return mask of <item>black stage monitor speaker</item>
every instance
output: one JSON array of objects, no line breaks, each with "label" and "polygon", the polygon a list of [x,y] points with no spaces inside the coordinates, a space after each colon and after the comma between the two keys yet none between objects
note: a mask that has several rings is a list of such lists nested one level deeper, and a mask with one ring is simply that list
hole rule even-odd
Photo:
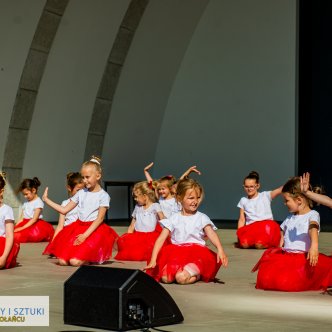
[{"label": "black stage monitor speaker", "polygon": [[166,325],[179,323],[183,321],[183,317],[179,309],[174,301],[165,289],[151,277],[139,270],[101,267],[95,266],[82,266],[64,283],[64,323],[68,324],[120,331],[125,330]]}]

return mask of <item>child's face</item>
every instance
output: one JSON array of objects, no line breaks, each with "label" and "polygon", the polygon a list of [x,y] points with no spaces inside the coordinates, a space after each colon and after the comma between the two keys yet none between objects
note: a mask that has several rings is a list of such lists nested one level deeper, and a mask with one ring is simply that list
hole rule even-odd
[{"label": "child's face", "polygon": [[192,189],[188,189],[186,192],[184,197],[182,201],[180,201],[184,213],[188,215],[195,214],[201,202],[201,192],[198,188],[194,188]]},{"label": "child's face", "polygon": [[260,186],[256,181],[255,179],[246,179],[243,186],[246,193],[248,197],[252,197],[256,195]]},{"label": "child's face", "polygon": [[169,188],[165,183],[161,182],[158,186],[158,192],[160,196],[164,198],[169,198],[167,197],[171,196],[171,192]]},{"label": "child's face", "polygon": [[146,205],[147,199],[146,195],[144,194],[139,190],[135,190],[133,194],[134,194],[133,197],[134,195],[134,200],[136,201],[138,205],[142,206]]},{"label": "child's face", "polygon": [[295,213],[299,212],[299,208],[301,204],[301,200],[300,197],[293,198],[289,193],[283,193],[284,203],[287,207],[290,213]]},{"label": "child's face", "polygon": [[30,189],[32,190],[28,189],[24,189],[22,190],[22,194],[27,201],[32,201],[36,196],[36,189],[34,188]]},{"label": "child's face", "polygon": [[77,184],[76,184],[74,188],[72,189],[68,186],[67,188],[70,195],[70,196],[74,196],[78,191],[84,188],[84,183],[82,182]]},{"label": "child's face", "polygon": [[101,178],[101,175],[94,166],[90,165],[88,165],[83,167],[82,166],[81,173],[82,177],[84,186],[89,190],[94,189],[94,188],[98,183]]}]

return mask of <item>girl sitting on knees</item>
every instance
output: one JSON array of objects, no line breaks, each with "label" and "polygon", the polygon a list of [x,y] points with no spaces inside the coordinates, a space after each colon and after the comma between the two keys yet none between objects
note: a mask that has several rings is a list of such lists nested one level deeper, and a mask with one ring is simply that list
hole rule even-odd
[{"label": "girl sitting on knees", "polygon": [[92,156],[90,160],[82,164],[81,173],[85,188],[78,191],[70,200],[68,204],[64,207],[54,202],[48,198],[48,188],[44,191],[43,199],[48,205],[60,213],[64,215],[78,206],[78,220],[68,226],[63,228],[53,240],[48,252],[57,257],[60,265],[67,265],[78,266],[90,263],[103,263],[111,257],[113,245],[118,236],[115,231],[104,223],[104,217],[109,206],[110,198],[108,194],[101,188],[100,181],[102,175],[102,171],[99,157]]},{"label": "girl sitting on knees", "polygon": [[23,205],[22,211],[23,217],[16,225],[14,229],[14,233],[15,241],[20,243],[31,242],[38,242],[49,241],[52,239],[54,232],[53,226],[49,223],[43,220],[42,209],[43,211],[44,204],[38,196],[38,189],[41,183],[37,177],[32,178],[34,179],[24,179],[20,185],[19,190],[23,195],[27,201]]},{"label": "girl sitting on knees", "polygon": [[137,203],[132,215],[133,218],[126,234],[122,235],[118,240],[117,244],[118,248],[118,252],[114,259],[120,260],[141,261],[147,261],[151,256],[152,250],[156,240],[160,234],[161,228],[158,221],[164,218],[160,205],[156,201],[154,190],[150,188],[148,182],[144,181],[135,184],[133,190],[133,196]]},{"label": "girl sitting on knees", "polygon": [[[149,264],[145,268],[148,274],[152,275],[157,281],[168,283],[176,282],[180,284],[190,284],[200,280],[207,282],[213,281],[221,265],[227,266],[228,260],[215,229],[216,229],[209,217],[197,210],[203,198],[203,189],[199,183],[192,179],[183,179],[178,182],[176,196],[182,207],[181,212],[174,214],[168,219],[162,220],[163,229],[155,244]],[[205,235],[217,249],[217,254],[206,247],[204,239]],[[164,243],[168,238],[171,234],[171,243],[163,247]]]},{"label": "girl sitting on knees", "polygon": [[332,258],[318,252],[318,237],[320,225],[320,217],[318,211],[312,210],[312,201],[305,196],[301,191],[300,177],[294,177],[285,184],[282,191],[285,202],[290,214],[281,225],[282,234],[281,241],[282,248],[267,249],[252,271],[258,270],[256,288],[266,290],[289,291],[297,291],[318,290],[325,289],[332,284]]},{"label": "girl sitting on knees", "polygon": [[259,192],[260,185],[259,178],[259,173],[252,171],[245,177],[243,187],[248,197],[242,197],[238,205],[240,209],[240,215],[238,221],[238,228],[237,232],[238,242],[238,246],[242,248],[253,248],[260,249],[272,247],[278,247],[280,242],[280,229],[279,225],[273,218],[271,207],[271,201],[277,196],[281,194],[282,186],[272,191]]}]

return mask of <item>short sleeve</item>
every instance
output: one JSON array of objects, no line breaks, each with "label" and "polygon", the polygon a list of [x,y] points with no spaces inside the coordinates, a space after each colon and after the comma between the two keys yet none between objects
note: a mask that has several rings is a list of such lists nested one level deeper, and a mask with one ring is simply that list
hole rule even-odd
[{"label": "short sleeve", "polygon": [[4,217],[6,218],[3,218],[7,221],[9,220],[14,221],[14,217],[13,210],[11,207],[8,207],[5,212],[5,216]]},{"label": "short sleeve", "polygon": [[244,207],[244,202],[245,198],[243,197],[242,197],[237,205],[238,208],[243,209]]},{"label": "short sleeve", "polygon": [[174,227],[173,223],[171,219],[164,219],[160,221],[160,224],[164,227],[162,228],[166,228],[171,232],[173,232],[174,228]]},{"label": "short sleeve", "polygon": [[136,219],[137,214],[138,206],[136,205],[132,213],[132,218],[135,218]]},{"label": "short sleeve", "polygon": [[99,206],[103,207],[107,207],[107,209],[110,205],[110,196],[105,192],[103,192],[103,194],[100,199],[100,204]]},{"label": "short sleeve", "polygon": [[35,208],[39,208],[43,209],[44,207],[44,202],[39,198],[35,201],[34,206]]},{"label": "short sleeve", "polygon": [[311,213],[310,218],[310,222],[316,222],[320,227],[320,216],[318,212],[314,210],[312,210]]},{"label": "short sleeve", "polygon": [[79,203],[79,198],[80,192],[84,189],[80,189],[82,190],[77,191],[77,193],[73,196],[70,198],[70,200],[77,204]]},{"label": "short sleeve", "polygon": [[264,195],[271,203],[272,200],[271,195],[271,191],[265,191],[260,194]]},{"label": "short sleeve", "polygon": [[154,207],[154,210],[158,213],[162,211],[161,207],[159,203],[153,203]]},{"label": "short sleeve", "polygon": [[207,225],[211,225],[213,229],[213,230],[217,230],[217,228],[208,216],[204,214],[202,214],[201,223],[201,228],[204,229]]}]

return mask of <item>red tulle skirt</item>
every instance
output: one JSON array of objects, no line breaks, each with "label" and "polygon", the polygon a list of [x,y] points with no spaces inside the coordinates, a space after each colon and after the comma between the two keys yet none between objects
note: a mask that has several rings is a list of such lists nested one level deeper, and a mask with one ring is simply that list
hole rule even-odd
[{"label": "red tulle skirt", "polygon": [[[5,268],[7,269],[15,267],[17,265],[17,261],[16,261],[20,248],[20,244],[16,242],[15,243],[15,239],[14,242],[10,252],[6,260]],[[4,237],[0,237],[0,257],[3,253],[5,248],[6,241],[6,238]]]},{"label": "red tulle skirt", "polygon": [[310,266],[309,261],[307,258],[307,253],[292,253],[286,252],[280,248],[266,250],[259,261],[253,269],[252,272],[258,270],[256,288],[258,289],[282,291],[294,292],[314,290],[323,290],[332,285],[332,257],[323,254],[319,254],[318,262],[316,266]]},{"label": "red tulle skirt", "polygon": [[240,247],[250,247],[255,248],[253,247],[260,246],[266,248],[279,247],[280,243],[280,228],[279,224],[275,221],[271,220],[266,220],[262,221],[258,221],[248,225],[242,227],[237,230],[238,243]]},{"label": "red tulle skirt", "polygon": [[[20,243],[35,242],[39,242],[50,241],[52,238],[54,233],[54,229],[52,225],[49,223],[41,219],[38,219],[34,224],[27,228],[21,231],[14,233],[14,238],[16,242]],[[16,229],[25,225],[31,219],[23,219],[23,220],[20,224],[16,225],[15,225],[14,229]]]},{"label": "red tulle skirt", "polygon": [[78,245],[74,245],[74,242],[77,236],[84,233],[90,226],[93,222],[83,222],[77,219],[77,221],[63,228],[46,248],[43,253],[44,254],[53,255],[60,259],[67,261],[67,262],[71,259],[76,259],[93,263],[98,263],[100,264],[111,258],[113,246],[119,235],[110,227],[103,223],[82,243]]},{"label": "red tulle skirt", "polygon": [[200,272],[200,279],[205,282],[213,281],[221,265],[221,261],[217,262],[217,254],[205,246],[192,243],[178,245],[170,244],[163,247],[158,255],[156,267],[147,271],[148,274],[152,276],[155,280],[160,281],[162,276],[166,276],[168,280],[174,280],[176,273],[183,270],[184,266],[190,263],[196,264]]}]

